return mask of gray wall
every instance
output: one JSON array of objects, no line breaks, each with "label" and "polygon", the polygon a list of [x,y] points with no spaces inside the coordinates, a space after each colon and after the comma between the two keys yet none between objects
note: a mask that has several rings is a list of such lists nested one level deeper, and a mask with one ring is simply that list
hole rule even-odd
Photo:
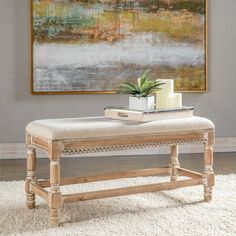
[{"label": "gray wall", "polygon": [[[24,142],[24,127],[30,120],[45,118],[66,117],[87,116],[102,115],[104,106],[115,105],[126,104],[127,97],[120,95],[34,95],[30,95],[29,76],[28,70],[29,66],[29,11],[28,0],[0,0],[0,89],[0,143],[9,142]],[[184,94],[184,104],[189,105],[193,105],[196,109],[196,114],[204,116],[213,120],[216,124],[218,137],[225,137],[236,136],[236,110],[235,106],[236,100],[236,33],[235,29],[236,15],[236,0],[209,0],[209,92],[198,94]]]}]

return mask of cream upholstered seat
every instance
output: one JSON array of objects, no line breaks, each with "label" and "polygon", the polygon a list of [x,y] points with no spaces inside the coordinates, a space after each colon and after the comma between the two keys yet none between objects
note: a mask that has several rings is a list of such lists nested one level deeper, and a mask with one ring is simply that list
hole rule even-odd
[{"label": "cream upholstered seat", "polygon": [[189,118],[171,119],[167,120],[155,121],[144,123],[139,123],[116,120],[111,119],[103,117],[91,117],[77,118],[55,119],[40,120],[34,121],[28,124],[25,131],[34,135],[45,138],[51,140],[61,140],[72,139],[104,137],[126,135],[148,134],[163,133],[183,131],[214,129],[214,124],[208,119],[195,116]]}]

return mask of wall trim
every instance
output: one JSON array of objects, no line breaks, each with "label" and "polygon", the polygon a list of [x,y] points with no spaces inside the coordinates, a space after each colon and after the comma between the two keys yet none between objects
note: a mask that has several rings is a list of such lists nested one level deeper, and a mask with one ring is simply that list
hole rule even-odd
[{"label": "wall trim", "polygon": [[[117,156],[128,155],[126,156],[133,155],[149,155],[168,154],[169,152],[169,148],[167,147],[162,147],[158,148],[144,149],[130,150],[116,151],[100,153],[85,154],[75,155],[79,157],[86,156]],[[0,143],[0,159],[25,159],[26,157],[25,151],[25,147],[24,143]],[[216,142],[214,146],[214,152],[236,152],[236,137],[225,137],[223,138],[216,138]],[[186,145],[181,145],[180,148],[180,153],[199,153],[203,152],[203,146],[199,144],[190,144]],[[37,158],[47,158],[46,154],[43,152],[39,151],[37,156],[39,157]]]}]

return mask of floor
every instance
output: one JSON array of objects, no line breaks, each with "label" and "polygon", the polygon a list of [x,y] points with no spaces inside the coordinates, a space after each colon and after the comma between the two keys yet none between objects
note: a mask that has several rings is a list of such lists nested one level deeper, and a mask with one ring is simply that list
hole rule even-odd
[{"label": "floor", "polygon": [[[169,159],[169,155],[162,155],[156,156],[151,155],[147,156],[130,156],[126,157],[124,156],[102,157],[88,157],[70,158],[66,157],[61,160],[61,173],[62,177],[71,177],[76,176],[91,175],[108,172],[131,170],[132,169],[148,168],[162,166],[168,166]],[[21,180],[25,178],[26,166],[26,159],[19,159],[17,160],[0,160],[0,181]],[[227,174],[236,173],[236,153],[214,153],[214,170],[216,174]],[[188,168],[197,171],[202,172],[203,168],[203,154],[182,154],[179,158],[182,167]],[[45,159],[37,159],[37,178],[48,178],[49,168],[49,160],[45,158]]]}]

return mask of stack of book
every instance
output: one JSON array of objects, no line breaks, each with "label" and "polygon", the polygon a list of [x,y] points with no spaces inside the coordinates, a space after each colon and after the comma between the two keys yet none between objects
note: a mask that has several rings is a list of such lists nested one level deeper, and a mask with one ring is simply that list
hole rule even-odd
[{"label": "stack of book", "polygon": [[183,107],[172,109],[160,109],[148,111],[132,110],[127,107],[108,107],[104,109],[105,111],[105,117],[122,120],[140,122],[147,122],[157,120],[173,119],[182,118],[192,117],[194,108],[193,107],[183,106]]}]

